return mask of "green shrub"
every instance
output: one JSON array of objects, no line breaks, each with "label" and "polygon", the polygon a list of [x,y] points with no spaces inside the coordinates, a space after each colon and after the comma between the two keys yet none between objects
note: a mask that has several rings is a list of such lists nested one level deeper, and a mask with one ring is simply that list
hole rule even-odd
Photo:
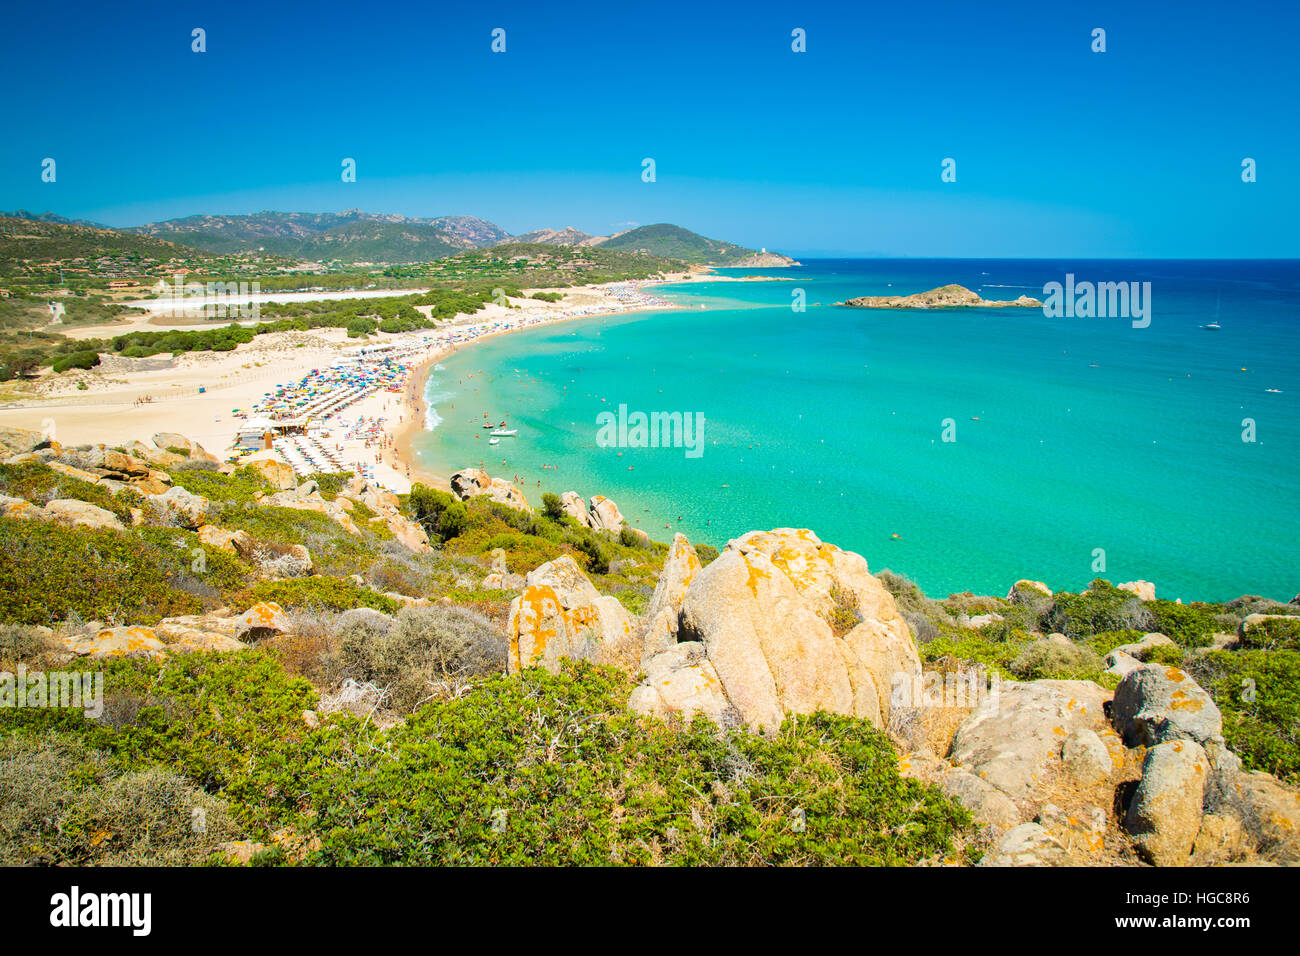
[{"label": "green shrub", "polygon": [[432,539],[445,542],[464,533],[470,523],[466,505],[454,498],[451,494],[417,483],[412,486],[408,501],[415,517]]},{"label": "green shrub", "polygon": [[68,529],[51,523],[0,518],[0,614],[0,619],[16,623],[45,625],[66,619],[72,613],[86,620],[136,624],[153,624],[162,617],[202,612],[203,600],[177,586],[183,581],[188,556],[153,546],[139,534],[109,530]]},{"label": "green shrub", "polygon": [[1100,675],[1102,668],[1102,661],[1090,647],[1080,644],[1067,644],[1044,639],[1028,644],[1010,665],[1012,673],[1024,680],[1051,679],[1064,679],[1075,680],[1094,679]]},{"label": "green shrub", "polygon": [[1239,634],[1239,642],[1242,647],[1250,649],[1300,651],[1300,618],[1267,617],[1262,621],[1244,625]]},{"label": "green shrub", "polygon": [[236,610],[242,611],[261,601],[274,602],[287,609],[307,609],[341,611],[359,607],[367,607],[387,613],[394,613],[403,606],[399,601],[358,585],[350,579],[326,576],[314,576],[294,579],[260,582],[232,596],[231,603]]},{"label": "green shrub", "polygon": [[340,674],[363,683],[372,683],[387,691],[391,708],[408,713],[441,688],[448,688],[469,678],[503,674],[506,663],[506,643],[503,635],[485,618],[464,608],[403,608],[392,626],[382,631],[362,624],[345,629],[340,635]]},{"label": "green shrub", "polygon": [[1300,652],[1289,650],[1246,650],[1233,652],[1217,651],[1187,660],[1188,673],[1212,695],[1223,716],[1223,733],[1228,747],[1240,756],[1246,769],[1267,771],[1293,784],[1300,784]]},{"label": "green shrub", "polygon": [[950,852],[952,839],[969,821],[968,813],[931,788],[899,776],[896,757],[885,735],[863,720],[819,714],[788,719],[778,733],[764,737],[742,730],[722,732],[702,719],[681,730],[626,712],[627,678],[610,669],[575,664],[558,676],[534,669],[519,677],[491,681],[458,700],[434,701],[389,733],[387,748],[328,763],[310,789],[322,843],[319,861],[333,864],[592,865],[660,863],[686,865],[897,865],[938,858]]},{"label": "green shrub", "polygon": [[83,370],[92,368],[100,364],[100,358],[98,353],[92,350],[83,350],[66,355],[55,360],[51,366],[53,372],[61,373],[73,368]]},{"label": "green shrub", "polygon": [[1119,646],[1140,642],[1144,634],[1134,630],[1118,630],[1114,631],[1104,631],[1086,638],[1083,642],[1097,654],[1103,657]]},{"label": "green shrub", "polygon": [[1201,647],[1210,645],[1212,635],[1222,629],[1214,614],[1220,609],[1211,605],[1184,605],[1165,600],[1146,601],[1144,607],[1153,619],[1152,630],[1160,632],[1184,647]]},{"label": "green shrub", "polygon": [[1132,593],[1115,587],[1103,579],[1096,579],[1092,583],[1087,594],[1072,594],[1059,592],[1054,596],[1052,608],[1046,616],[1046,624],[1054,631],[1062,633],[1076,641],[1107,631],[1134,630],[1145,633],[1153,630],[1154,618],[1141,601]]},{"label": "green shrub", "polygon": [[[105,661],[105,711],[97,722],[76,711],[28,709],[0,711],[0,728],[33,742],[50,730],[81,752],[69,763],[94,780],[105,762],[114,776],[160,769],[193,782],[224,805],[246,838],[260,840],[284,826],[321,839],[315,863],[583,864],[642,863],[737,865],[905,864],[943,859],[971,820],[964,810],[932,788],[899,776],[896,755],[884,734],[864,720],[818,714],[788,719],[777,734],[759,735],[744,729],[722,731],[701,719],[684,728],[629,713],[625,704],[633,682],[615,669],[570,664],[559,676],[533,669],[519,677],[488,679],[456,697],[436,700],[386,732],[348,713],[331,714],[319,729],[308,729],[299,714],[317,703],[310,684],[289,676],[271,653],[252,651],[232,655],[196,654],[159,661]],[[25,785],[25,792],[54,803],[35,807],[0,790],[0,819],[17,833],[50,833],[63,818],[57,789]],[[20,862],[87,862],[49,845],[38,854],[19,843]],[[38,781],[50,776],[26,758],[15,765]],[[169,804],[168,788],[135,786]],[[161,815],[162,834],[180,836]],[[88,819],[142,819],[100,815]]]},{"label": "green shrub", "polygon": [[156,768],[133,773],[117,770],[105,754],[89,749],[76,740],[49,734],[32,737],[0,736],[0,865],[119,866],[149,865],[168,866],[203,864],[213,852],[217,843],[240,836],[225,804],[175,774]]},{"label": "green shrub", "polygon": [[718,557],[719,551],[714,547],[703,543],[699,543],[694,546],[697,555],[702,565],[707,565]]},{"label": "green shrub", "polygon": [[547,492],[542,495],[543,511],[544,515],[554,521],[560,521],[564,518],[565,514],[561,498],[553,493]]},{"label": "green shrub", "polygon": [[982,630],[947,628],[940,630],[938,636],[917,646],[923,662],[934,662],[949,658],[983,666],[990,672],[1005,678],[1015,676],[1010,667],[1020,655],[1023,648],[1031,639],[1024,630],[1013,629],[1009,632],[987,628]]},{"label": "green shrub", "polygon": [[228,475],[215,471],[201,471],[177,468],[171,472],[174,486],[178,486],[193,494],[201,495],[214,504],[224,503],[242,505],[251,504],[259,492],[270,493],[275,490],[261,474],[251,467],[245,466]]}]

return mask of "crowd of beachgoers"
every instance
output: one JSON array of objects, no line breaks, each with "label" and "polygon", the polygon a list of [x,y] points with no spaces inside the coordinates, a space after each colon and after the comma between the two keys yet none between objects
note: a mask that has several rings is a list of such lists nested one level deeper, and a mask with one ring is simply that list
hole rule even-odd
[{"label": "crowd of beachgoers", "polygon": [[300,474],[352,471],[395,491],[408,490],[412,476],[409,455],[396,439],[395,432],[418,414],[421,373],[441,356],[484,338],[569,319],[673,307],[671,303],[644,290],[640,281],[626,281],[603,286],[598,301],[544,309],[494,310],[498,313],[487,319],[461,318],[432,330],[391,337],[378,343],[356,346],[345,358],[326,368],[312,369],[295,382],[274,387],[250,408],[233,410],[237,447],[230,459],[235,461],[266,450],[263,435],[270,434],[273,451]]}]

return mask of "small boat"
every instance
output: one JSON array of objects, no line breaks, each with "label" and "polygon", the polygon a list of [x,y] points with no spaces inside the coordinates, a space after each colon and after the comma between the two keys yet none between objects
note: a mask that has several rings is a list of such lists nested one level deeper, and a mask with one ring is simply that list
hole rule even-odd
[{"label": "small boat", "polygon": [[1221,300],[1221,293],[1216,295],[1216,313],[1215,318],[1210,322],[1200,327],[1205,330],[1221,330],[1221,326],[1218,321],[1220,312]]},{"label": "small boat", "polygon": [[497,429],[489,433],[495,437],[515,437],[518,433],[517,429]]},{"label": "small boat", "polygon": [[489,445],[495,445],[500,443],[500,438],[490,438]]}]

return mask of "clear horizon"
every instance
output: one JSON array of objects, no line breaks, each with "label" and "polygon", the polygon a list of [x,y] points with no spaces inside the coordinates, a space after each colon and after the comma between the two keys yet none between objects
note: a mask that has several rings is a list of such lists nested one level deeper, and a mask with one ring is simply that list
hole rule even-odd
[{"label": "clear horizon", "polygon": [[[77,5],[57,20],[34,8],[15,8],[1,40],[12,102],[24,104],[0,151],[0,205],[126,226],[190,215],[359,208],[420,217],[473,214],[515,233],[570,225],[596,235],[656,222],[673,222],[706,236],[803,257],[1290,258],[1300,256],[1300,188],[1287,170],[1300,148],[1300,125],[1277,121],[1293,112],[1300,71],[1291,43],[1300,25],[1297,5],[1255,0],[1230,7],[1192,1],[1173,14],[1110,2],[1045,10],[1023,1],[981,9],[950,1],[910,10],[749,4],[744,16],[681,5],[644,14],[584,3],[561,12],[520,8],[437,10],[400,2],[367,19],[328,4],[274,9],[185,9],[149,0],[106,18],[82,4],[97,30],[69,32]],[[341,182],[342,159],[356,159],[357,182]],[[57,160],[56,183],[39,178],[45,156]],[[492,29],[506,29],[506,52],[492,53]],[[941,182],[941,162],[956,159],[956,182]],[[791,51],[793,29],[806,30],[806,53]],[[1242,182],[1241,162],[1257,163],[1257,182]],[[205,29],[206,52],[191,51],[195,27]],[[1092,52],[1095,28],[1106,29],[1106,52]],[[645,157],[656,162],[656,182],[641,181]]]}]

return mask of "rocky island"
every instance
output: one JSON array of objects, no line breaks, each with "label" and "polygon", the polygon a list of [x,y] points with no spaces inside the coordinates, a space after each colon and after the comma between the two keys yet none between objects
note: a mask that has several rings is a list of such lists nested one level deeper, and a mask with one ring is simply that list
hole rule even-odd
[{"label": "rocky island", "polygon": [[1043,302],[1023,294],[1015,300],[986,300],[977,293],[958,284],[950,284],[923,292],[904,296],[870,296],[856,297],[839,304],[847,307],[889,309],[924,309],[961,307],[972,308],[1000,308],[1015,307],[1042,308]]}]

